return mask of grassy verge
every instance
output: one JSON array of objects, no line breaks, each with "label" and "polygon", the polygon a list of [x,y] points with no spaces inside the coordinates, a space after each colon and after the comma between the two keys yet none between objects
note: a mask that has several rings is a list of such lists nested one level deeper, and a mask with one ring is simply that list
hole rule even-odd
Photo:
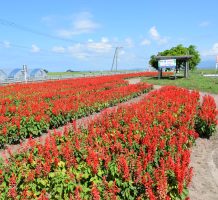
[{"label": "grassy verge", "polygon": [[[113,71],[114,72],[108,71],[76,71],[74,72],[49,72],[48,75],[51,76],[70,76],[68,75],[73,76],[92,75],[110,74],[112,74],[117,73]],[[116,72],[118,73],[125,73],[127,72],[132,73],[132,71],[123,70],[119,70],[119,71]]]},{"label": "grassy verge", "polygon": [[190,89],[194,89],[197,90],[211,93],[218,94],[218,78],[216,78],[204,77],[203,74],[215,74],[215,70],[195,70],[197,71],[190,72],[190,74],[189,78],[184,78],[183,76],[179,76],[175,79],[172,77],[164,77],[161,79],[159,81],[157,77],[145,77],[142,79],[144,82],[151,83],[157,85],[173,85]]},{"label": "grassy verge", "polygon": [[[86,74],[84,75],[93,74],[98,74],[98,72],[88,72],[76,71],[74,72],[49,72],[48,75],[51,76],[64,76],[69,75],[73,76],[76,75],[74,76],[78,75],[82,75]],[[100,72],[99,73],[100,75]]]}]

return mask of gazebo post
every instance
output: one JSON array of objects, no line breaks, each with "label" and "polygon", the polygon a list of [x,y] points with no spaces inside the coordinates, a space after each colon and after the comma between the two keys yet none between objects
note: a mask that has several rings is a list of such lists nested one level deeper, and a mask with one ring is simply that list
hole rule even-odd
[{"label": "gazebo post", "polygon": [[186,60],[185,67],[184,75],[186,79],[187,77],[188,79],[188,73],[189,69],[187,68],[189,68],[188,64],[188,60]]},{"label": "gazebo post", "polygon": [[187,60],[187,79],[189,76],[189,60]]},{"label": "gazebo post", "polygon": [[184,76],[186,79],[186,63],[188,62],[185,62],[185,67],[184,72]]},{"label": "gazebo post", "polygon": [[161,69],[162,68],[158,67],[158,79],[162,78],[161,77]]},{"label": "gazebo post", "polygon": [[160,76],[162,79],[163,75],[163,68],[161,68],[160,72]]}]

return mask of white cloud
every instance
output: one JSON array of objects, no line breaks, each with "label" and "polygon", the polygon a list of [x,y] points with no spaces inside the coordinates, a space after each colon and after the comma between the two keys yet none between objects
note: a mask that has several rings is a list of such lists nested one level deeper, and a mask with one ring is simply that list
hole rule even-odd
[{"label": "white cloud", "polygon": [[112,48],[112,45],[110,43],[108,38],[104,37],[103,37],[100,42],[89,41],[87,45],[87,48],[91,51],[95,52],[96,53],[105,53],[109,52]]},{"label": "white cloud", "polygon": [[11,46],[9,41],[3,41],[3,46],[6,48],[10,48]]},{"label": "white cloud", "polygon": [[149,32],[151,36],[154,40],[159,40],[160,38],[160,36],[155,26],[154,26],[150,28]]},{"label": "white cloud", "polygon": [[85,46],[82,44],[79,43],[68,47],[67,49],[71,56],[75,58],[83,60],[87,58],[89,55],[86,51]]},{"label": "white cloud", "polygon": [[161,45],[164,44],[168,43],[168,38],[166,37],[161,36],[157,30],[158,29],[154,26],[150,28],[149,33],[152,39],[156,41],[157,41],[157,43]]},{"label": "white cloud", "polygon": [[40,48],[34,44],[33,43],[31,51],[32,53],[36,53],[40,52]]},{"label": "white cloud", "polygon": [[216,43],[214,43],[211,49],[204,51],[201,53],[203,56],[214,56],[218,55],[218,42]]},{"label": "white cloud", "polygon": [[74,34],[75,36],[74,31],[70,30],[66,30],[62,29],[63,30],[58,30],[57,32],[58,36],[62,37],[63,38],[71,38]]},{"label": "white cloud", "polygon": [[64,47],[60,46],[54,46],[52,49],[53,52],[58,53],[65,53],[65,51],[66,51]]},{"label": "white cloud", "polygon": [[86,13],[80,13],[80,14],[76,20],[75,19],[74,26],[75,30],[77,30],[79,32],[89,32],[96,29],[99,25],[95,22],[92,19],[92,15],[90,13],[84,12]]},{"label": "white cloud", "polygon": [[[113,56],[114,50],[115,50],[114,45],[114,39],[111,41],[110,39],[106,37],[102,37],[99,41],[96,41],[91,38],[88,39],[87,42],[83,43],[76,43],[72,45],[66,46],[68,47],[59,46],[55,46],[50,50],[53,52],[60,53],[64,53],[69,54],[74,58],[83,60],[94,57],[109,56]],[[116,41],[117,45],[119,44],[117,43],[123,44],[125,49],[127,47],[127,43],[129,44],[129,48],[131,46],[133,46],[133,42],[130,38],[126,38],[120,42],[118,41]],[[123,49],[119,51],[119,55],[126,55],[126,51],[124,51]]]},{"label": "white cloud", "polygon": [[141,43],[141,45],[146,46],[150,45],[151,43],[151,41],[147,39],[144,39]]},{"label": "white cloud", "polygon": [[72,36],[82,34],[94,32],[96,29],[100,27],[100,25],[94,21],[93,20],[93,16],[88,12],[81,12],[75,17],[73,17],[71,24],[72,24],[70,28],[60,29],[57,32],[59,36],[66,38],[71,38]]},{"label": "white cloud", "polygon": [[67,50],[67,52],[71,54],[74,57],[78,59],[85,59],[88,57],[96,56],[104,54],[108,54],[108,53],[112,52],[113,48],[112,45],[107,37],[102,37],[100,41],[96,42],[94,40],[90,39],[89,39],[87,43],[78,43],[68,47]]},{"label": "white cloud", "polygon": [[208,27],[210,24],[210,22],[208,21],[203,21],[198,25],[201,27]]}]

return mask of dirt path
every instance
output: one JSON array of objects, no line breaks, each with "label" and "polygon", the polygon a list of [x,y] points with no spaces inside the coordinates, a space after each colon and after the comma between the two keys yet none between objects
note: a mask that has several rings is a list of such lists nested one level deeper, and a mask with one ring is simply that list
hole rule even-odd
[{"label": "dirt path", "polygon": [[190,166],[194,167],[193,168],[194,175],[192,179],[192,181],[189,188],[189,195],[191,200],[218,200],[218,140],[217,133],[215,137],[214,135],[210,140],[198,138],[196,142],[196,145],[193,147],[191,157],[191,162]]},{"label": "dirt path", "polygon": [[129,83],[130,84],[136,84],[141,82],[141,78],[129,78],[131,79],[126,79]]}]

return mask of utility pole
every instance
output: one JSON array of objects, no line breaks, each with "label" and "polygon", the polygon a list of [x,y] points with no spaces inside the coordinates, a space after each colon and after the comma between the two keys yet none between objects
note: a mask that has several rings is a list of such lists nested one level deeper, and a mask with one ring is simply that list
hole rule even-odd
[{"label": "utility pole", "polygon": [[111,71],[113,71],[115,62],[116,62],[116,66],[115,70],[117,71],[118,61],[118,54],[120,49],[124,47],[116,47],[114,55],[112,64]]}]

